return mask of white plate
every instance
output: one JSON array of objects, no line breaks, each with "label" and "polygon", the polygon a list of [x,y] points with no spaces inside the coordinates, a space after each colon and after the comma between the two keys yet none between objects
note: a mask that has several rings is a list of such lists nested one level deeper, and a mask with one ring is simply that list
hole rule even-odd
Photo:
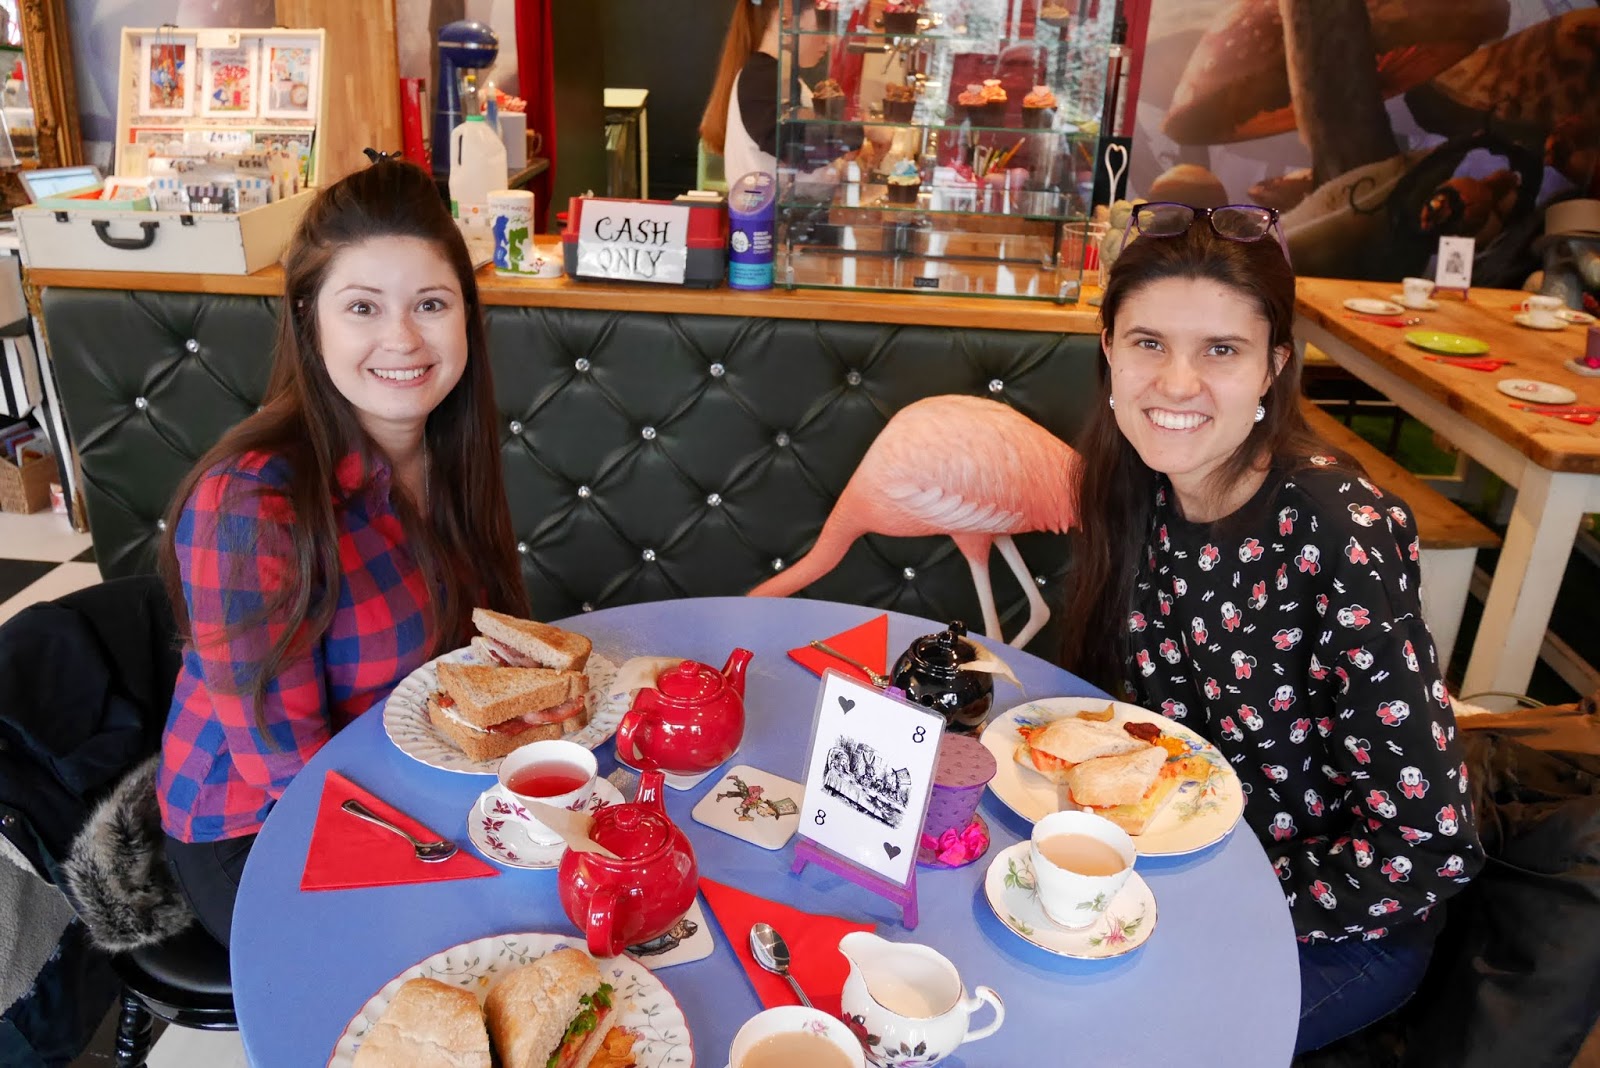
[{"label": "white plate", "polygon": [[[386,734],[401,751],[420,762],[443,770],[467,774],[497,775],[500,760],[473,761],[448,741],[434,726],[428,716],[426,706],[428,695],[438,688],[436,664],[444,660],[469,664],[486,662],[470,646],[449,652],[417,669],[394,689],[384,707],[383,722]],[[597,653],[591,653],[585,670],[593,703],[589,725],[564,739],[595,749],[609,739],[615,731],[630,702],[630,694],[608,695],[618,669],[611,660]]]},{"label": "white plate", "polygon": [[[396,976],[369,1000],[348,1024],[328,1062],[328,1068],[349,1068],[363,1038],[377,1022],[402,984],[410,979],[424,977],[468,989],[482,1002],[496,983],[510,971],[563,947],[587,952],[582,937],[543,933],[515,933],[482,938],[443,950]],[[695,1053],[685,1015],[668,989],[638,961],[627,955],[599,962],[606,981],[615,987],[613,1025],[627,1029],[635,1038],[633,1053],[640,1068],[692,1068]]]},{"label": "white plate", "polygon": [[985,897],[997,917],[1011,931],[1032,944],[1058,956],[1088,959],[1114,958],[1137,949],[1149,939],[1158,919],[1156,900],[1147,883],[1135,871],[1109,903],[1101,917],[1084,928],[1073,929],[1060,926],[1048,917],[1037,897],[1028,841],[1004,849],[992,860],[985,877]]},{"label": "white plate", "polygon": [[[526,834],[519,821],[487,811],[483,805],[489,795],[484,794],[475,801],[468,817],[469,838],[473,846],[487,858],[508,867],[527,869],[549,869],[557,867],[566,848],[561,842],[548,845],[532,841]],[[589,806],[591,813],[602,807],[624,803],[624,798],[620,791],[606,779],[598,779]]]},{"label": "white plate", "polygon": [[1501,380],[1496,384],[1499,391],[1509,396],[1525,401],[1543,404],[1570,404],[1576,402],[1578,394],[1567,388],[1554,384],[1537,380],[1515,378]]},{"label": "white plate", "polygon": [[1392,294],[1391,300],[1402,306],[1402,310],[1423,311],[1431,311],[1436,310],[1439,306],[1437,301],[1430,298],[1419,304],[1412,305],[1404,303],[1403,294]]},{"label": "white plate", "polygon": [[1397,315],[1403,313],[1406,309],[1401,305],[1397,303],[1374,298],[1358,298],[1344,299],[1343,306],[1348,310],[1362,314],[1371,315]]},{"label": "white plate", "polygon": [[1538,323],[1532,320],[1528,312],[1514,314],[1514,321],[1520,326],[1532,329],[1550,331],[1557,331],[1564,330],[1568,324],[1558,315],[1557,321],[1549,323]]},{"label": "white plate", "polygon": [[1597,322],[1596,317],[1584,311],[1568,308],[1561,308],[1556,311],[1556,315],[1568,323],[1578,325],[1589,325]]},{"label": "white plate", "polygon": [[[1242,814],[1245,799],[1237,776],[1217,749],[1192,730],[1156,712],[1116,701],[1114,724],[1135,720],[1155,723],[1211,762],[1217,771],[1203,787],[1192,783],[1182,786],[1142,835],[1133,836],[1140,855],[1180,855],[1206,848],[1228,835]],[[1022,739],[1017,726],[1047,723],[1082,711],[1103,710],[1108,702],[1102,699],[1058,697],[1031,702],[1012,708],[988,724],[980,740],[996,756],[997,772],[989,785],[999,801],[1030,823],[1058,810],[1077,807],[1063,801],[1064,790],[1034,770],[1017,764],[1013,756]]]}]

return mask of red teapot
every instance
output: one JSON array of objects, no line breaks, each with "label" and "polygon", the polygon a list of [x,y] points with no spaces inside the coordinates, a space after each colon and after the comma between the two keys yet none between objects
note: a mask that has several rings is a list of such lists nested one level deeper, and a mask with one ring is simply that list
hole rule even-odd
[{"label": "red teapot", "polygon": [[692,846],[682,831],[667,817],[662,798],[663,772],[645,771],[633,803],[602,807],[593,815],[589,837],[621,858],[615,860],[598,853],[567,850],[561,858],[558,874],[558,895],[567,917],[585,933],[590,954],[602,958],[618,956],[626,947],[654,940],[667,932],[689,911],[698,889],[698,870]]},{"label": "red teapot", "polygon": [[726,761],[738,749],[743,737],[745,670],[753,655],[749,650],[735,648],[721,672],[689,659],[659,674],[655,688],[640,688],[616,732],[616,750],[620,759],[642,769],[690,775],[709,771]]}]

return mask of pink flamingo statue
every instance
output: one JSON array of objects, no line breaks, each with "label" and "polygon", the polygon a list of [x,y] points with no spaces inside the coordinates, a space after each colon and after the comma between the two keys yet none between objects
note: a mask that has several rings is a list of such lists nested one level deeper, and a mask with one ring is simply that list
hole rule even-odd
[{"label": "pink flamingo statue", "polygon": [[788,596],[832,571],[858,537],[868,533],[905,537],[949,534],[970,566],[988,638],[1003,639],[990,579],[989,554],[995,544],[1030,600],[1029,621],[1009,644],[1021,647],[1044,626],[1050,611],[1010,536],[1029,531],[1065,532],[1073,525],[1078,458],[1076,452],[1044,428],[1003,403],[964,395],[943,395],[917,401],[894,415],[871,445],[840,496],[811,550],[793,565],[749,591],[751,596]]}]

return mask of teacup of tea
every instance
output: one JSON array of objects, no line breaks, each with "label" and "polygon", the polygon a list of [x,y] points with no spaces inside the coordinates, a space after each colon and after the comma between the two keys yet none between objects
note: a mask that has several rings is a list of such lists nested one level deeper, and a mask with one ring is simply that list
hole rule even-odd
[{"label": "teacup of tea", "polygon": [[1564,325],[1564,321],[1559,316],[1560,309],[1564,307],[1564,302],[1558,297],[1542,295],[1531,295],[1522,302],[1521,308],[1529,325],[1548,328]]},{"label": "teacup of tea", "polygon": [[729,1068],[864,1068],[864,1056],[859,1041],[846,1025],[836,1018],[820,1010],[799,1006],[784,1006],[764,1011],[749,1019],[735,1035],[729,1053]]},{"label": "teacup of tea", "polygon": [[553,845],[562,841],[561,836],[534,817],[526,807],[529,800],[576,811],[586,807],[594,795],[598,764],[593,753],[582,745],[563,740],[545,740],[522,746],[503,758],[499,769],[497,783],[482,795],[481,806],[485,812],[517,821],[530,839],[537,844]]},{"label": "teacup of tea", "polygon": [[1065,928],[1083,928],[1098,920],[1132,872],[1136,851],[1132,838],[1114,823],[1091,812],[1065,811],[1048,815],[1034,824],[1030,853],[1040,905],[1051,920]]},{"label": "teacup of tea", "polygon": [[1405,277],[1402,282],[1401,303],[1411,308],[1426,308],[1430,301],[1431,295],[1435,288],[1435,282],[1429,279],[1416,277]]}]

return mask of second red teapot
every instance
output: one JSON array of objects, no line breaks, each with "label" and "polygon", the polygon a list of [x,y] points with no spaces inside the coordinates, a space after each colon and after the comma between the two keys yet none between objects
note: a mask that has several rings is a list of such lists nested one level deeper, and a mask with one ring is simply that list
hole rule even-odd
[{"label": "second red teapot", "polygon": [[746,649],[735,648],[721,671],[690,659],[660,673],[655,687],[640,688],[616,732],[616,752],[622,760],[644,770],[658,769],[673,774],[697,774],[711,770],[730,758],[742,742],[745,720],[744,707],[745,669],[754,655]]}]

